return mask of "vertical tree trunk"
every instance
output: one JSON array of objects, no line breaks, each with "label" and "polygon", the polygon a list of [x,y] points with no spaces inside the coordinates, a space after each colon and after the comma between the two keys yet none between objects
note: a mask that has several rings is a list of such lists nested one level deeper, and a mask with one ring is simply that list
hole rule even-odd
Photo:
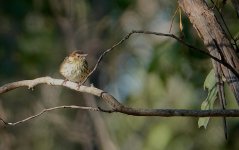
[{"label": "vertical tree trunk", "polygon": [[[234,67],[237,72],[239,72],[239,60],[233,47],[226,35],[224,31],[214,14],[212,10],[211,11],[204,0],[178,0],[179,5],[186,14],[190,20],[196,30],[197,30],[198,34],[203,41],[205,45],[210,53],[212,55],[220,59],[223,59],[233,67]],[[221,71],[217,73],[220,74],[218,75],[225,77],[232,90],[234,94],[238,104],[239,104],[239,81],[235,75],[227,68],[221,64],[212,60],[213,66],[215,71]]]}]

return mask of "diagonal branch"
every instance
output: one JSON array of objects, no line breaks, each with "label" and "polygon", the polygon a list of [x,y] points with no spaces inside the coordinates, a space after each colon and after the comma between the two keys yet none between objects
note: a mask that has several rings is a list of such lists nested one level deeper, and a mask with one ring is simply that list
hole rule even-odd
[{"label": "diagonal branch", "polygon": [[[215,1],[211,0],[211,2],[215,7],[222,21],[223,25],[224,25],[226,30],[228,33],[230,38],[233,42],[232,44],[230,41],[231,44],[235,46],[237,53],[239,49],[235,38],[232,36],[232,34],[229,29],[227,24],[226,23],[224,18],[221,12],[218,7],[214,2]],[[222,28],[223,28],[221,24],[219,24]]]},{"label": "diagonal branch", "polygon": [[73,105],[65,105],[61,106],[58,106],[44,109],[38,113],[34,115],[28,117],[24,119],[14,122],[7,122],[1,118],[0,119],[6,126],[15,126],[15,125],[23,123],[31,120],[44,114],[44,113],[60,109],[66,109],[64,108],[73,109],[80,109],[85,110],[96,111],[100,111],[100,109],[98,108],[88,107]]},{"label": "diagonal branch", "polygon": [[86,77],[82,83],[83,85],[89,77],[94,73],[104,56],[115,48],[120,45],[128,39],[129,39],[131,35],[136,34],[147,34],[159,36],[169,37],[174,39],[182,44],[186,46],[192,50],[194,50],[207,56],[218,62],[223,65],[235,74],[236,77],[239,78],[239,73],[235,70],[236,69],[229,64],[229,63],[224,60],[222,60],[214,56],[209,53],[208,53],[204,50],[198,48],[188,43],[182,39],[173,34],[169,34],[157,32],[141,30],[133,30],[124,37],[118,42],[115,44],[110,48],[104,51],[100,56],[97,61],[97,62],[92,70]]}]

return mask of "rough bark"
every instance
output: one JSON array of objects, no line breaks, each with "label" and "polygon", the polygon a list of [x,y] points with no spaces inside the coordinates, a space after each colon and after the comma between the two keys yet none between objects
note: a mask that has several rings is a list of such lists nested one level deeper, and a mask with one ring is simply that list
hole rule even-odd
[{"label": "rough bark", "polygon": [[[239,71],[239,60],[233,47],[220,24],[214,14],[212,10],[209,8],[204,0],[178,0],[179,5],[188,17],[196,30],[201,39],[202,39],[210,54],[218,58],[223,60],[223,59],[233,67],[238,73]],[[212,60],[213,66],[215,71],[217,70],[221,70],[221,72],[218,72],[219,75],[225,77],[225,78],[230,86],[234,94],[238,104],[239,104],[239,82],[236,76],[227,68],[221,64]]]}]

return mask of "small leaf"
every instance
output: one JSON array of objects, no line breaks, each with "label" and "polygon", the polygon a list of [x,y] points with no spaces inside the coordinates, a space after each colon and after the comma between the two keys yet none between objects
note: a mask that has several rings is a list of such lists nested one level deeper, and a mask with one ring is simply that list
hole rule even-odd
[{"label": "small leaf", "polygon": [[179,15],[180,19],[179,22],[180,20],[179,25],[180,30],[182,33],[183,27],[182,22],[181,9],[179,9]]},{"label": "small leaf", "polygon": [[[216,80],[214,75],[214,71],[213,68],[207,76],[204,83],[204,89],[207,89],[208,90],[208,94],[206,99],[202,102],[201,106],[201,110],[208,110],[213,109],[213,106],[215,101],[217,97],[218,90],[216,84]],[[198,121],[198,127],[201,128],[199,127],[204,127],[206,129],[207,126],[210,119],[210,117],[200,117]]]},{"label": "small leaf", "polygon": [[[207,100],[204,100],[201,106],[201,110],[208,110],[213,109],[213,105],[217,97],[217,90],[216,85],[214,88],[209,91],[208,90],[208,95],[206,99]],[[198,121],[198,125],[200,127],[198,128],[203,127],[206,129],[207,126],[210,119],[210,117],[200,117]]]},{"label": "small leaf", "polygon": [[210,117],[200,117],[198,121],[198,126],[199,128],[204,127],[204,129],[206,129],[209,122]]},{"label": "small leaf", "polygon": [[204,82],[204,89],[208,88],[206,89],[210,90],[211,89],[215,86],[216,82],[214,70],[212,69],[207,76]]}]

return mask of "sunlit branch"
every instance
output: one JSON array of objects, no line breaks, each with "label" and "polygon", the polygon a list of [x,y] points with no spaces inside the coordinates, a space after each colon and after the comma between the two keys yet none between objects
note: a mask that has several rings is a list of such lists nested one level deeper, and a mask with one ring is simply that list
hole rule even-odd
[{"label": "sunlit branch", "polygon": [[79,87],[77,83],[71,82],[69,81],[62,85],[63,79],[56,79],[49,77],[43,77],[30,80],[25,80],[9,83],[4,85],[0,87],[0,94],[2,94],[15,89],[22,87],[27,87],[32,90],[36,85],[41,84],[47,84],[51,86],[63,86],[70,89],[80,92],[91,94],[101,98],[105,103],[112,108],[109,110],[105,110],[101,108],[97,108],[80,106],[73,105],[67,106],[60,106],[44,109],[36,114],[19,121],[11,123],[6,122],[5,120],[1,119],[4,124],[11,126],[26,122],[39,116],[47,112],[59,109],[66,109],[64,108],[73,109],[78,109],[98,111],[110,113],[116,112],[129,115],[138,116],[149,116],[172,117],[178,116],[183,117],[223,117],[221,116],[228,117],[239,117],[239,110],[234,109],[222,110],[197,110],[175,109],[155,109],[135,108],[126,106],[122,104],[111,95],[103,90],[96,88],[92,86],[83,86],[83,85]]}]

